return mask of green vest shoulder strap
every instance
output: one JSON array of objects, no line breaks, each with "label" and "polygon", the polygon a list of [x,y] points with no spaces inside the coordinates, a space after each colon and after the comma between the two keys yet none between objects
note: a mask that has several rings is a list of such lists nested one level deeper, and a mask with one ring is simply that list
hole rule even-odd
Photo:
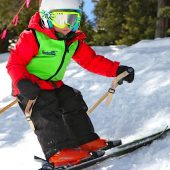
[{"label": "green vest shoulder strap", "polygon": [[31,30],[35,38],[36,42],[39,48],[40,45],[38,40],[36,34],[35,30],[31,28],[26,28],[28,29],[24,29],[30,31]]}]

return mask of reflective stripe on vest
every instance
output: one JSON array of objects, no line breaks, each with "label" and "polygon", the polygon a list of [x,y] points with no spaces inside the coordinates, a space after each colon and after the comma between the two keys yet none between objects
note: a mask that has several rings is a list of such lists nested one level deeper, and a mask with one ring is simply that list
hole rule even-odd
[{"label": "reflective stripe on vest", "polygon": [[55,81],[62,80],[63,78],[67,67],[78,46],[78,41],[73,42],[68,48],[64,40],[55,40],[50,38],[46,35],[40,32],[36,31],[35,30],[37,41],[38,39],[39,44],[40,44],[38,53],[30,62],[27,66],[27,68],[28,72],[38,77],[43,80],[48,80]]}]

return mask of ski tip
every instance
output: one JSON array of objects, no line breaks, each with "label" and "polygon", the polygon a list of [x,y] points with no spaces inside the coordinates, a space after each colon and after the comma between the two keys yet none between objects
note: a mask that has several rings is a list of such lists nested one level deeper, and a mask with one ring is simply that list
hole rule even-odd
[{"label": "ski tip", "polygon": [[45,163],[48,161],[44,159],[34,155],[34,159],[36,162]]}]

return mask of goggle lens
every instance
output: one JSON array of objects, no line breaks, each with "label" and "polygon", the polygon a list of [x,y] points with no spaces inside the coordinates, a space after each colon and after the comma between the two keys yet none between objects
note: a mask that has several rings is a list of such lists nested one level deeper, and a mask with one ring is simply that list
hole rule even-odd
[{"label": "goggle lens", "polygon": [[51,15],[51,20],[54,25],[60,28],[64,28],[66,26],[73,26],[78,22],[80,22],[80,14],[76,12],[52,12]]}]

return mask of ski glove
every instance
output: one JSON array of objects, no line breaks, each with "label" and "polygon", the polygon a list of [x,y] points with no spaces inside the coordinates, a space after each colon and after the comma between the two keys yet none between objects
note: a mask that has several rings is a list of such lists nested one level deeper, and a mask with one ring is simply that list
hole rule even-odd
[{"label": "ski glove", "polygon": [[131,71],[130,74],[123,79],[123,80],[128,82],[129,83],[133,82],[135,73],[134,69],[131,67],[126,66],[122,65],[120,65],[117,70],[116,74],[117,76],[125,71],[126,71],[130,72],[127,70],[132,69],[132,73]]},{"label": "ski glove", "polygon": [[34,100],[38,95],[40,91],[40,89],[38,85],[36,83],[32,83],[32,81],[28,79],[21,79],[17,84],[17,86],[19,90],[21,95],[27,99],[30,100]]}]

